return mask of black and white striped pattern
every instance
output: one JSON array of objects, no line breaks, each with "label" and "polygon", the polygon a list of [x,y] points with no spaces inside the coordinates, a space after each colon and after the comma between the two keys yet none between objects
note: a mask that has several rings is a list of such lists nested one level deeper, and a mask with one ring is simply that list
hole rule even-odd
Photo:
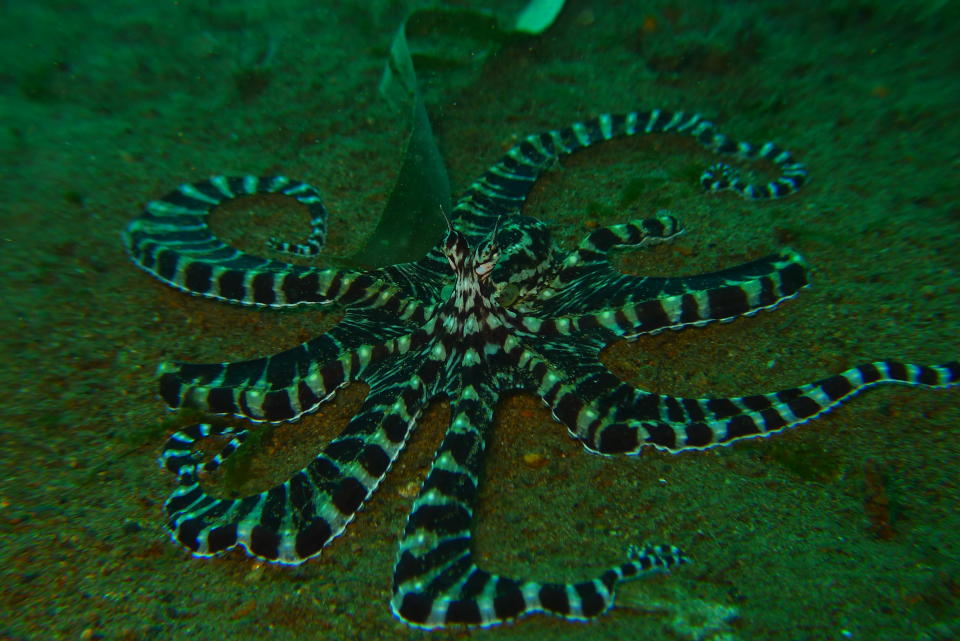
[{"label": "black and white striped pattern", "polygon": [[[258,421],[293,421],[330,399],[341,386],[361,381],[371,388],[358,412],[310,464],[273,489],[241,499],[216,498],[205,491],[202,481],[242,444],[248,431],[204,422],[172,434],[159,459],[179,484],[164,506],[173,537],[198,556],[210,556],[239,545],[258,558],[293,565],[315,556],[346,527],[386,475],[430,401],[441,394],[451,399],[451,422],[402,533],[394,571],[391,610],[410,625],[429,629],[461,624],[487,626],[539,611],[579,620],[594,618],[612,606],[616,583],[686,562],[683,552],[670,545],[631,546],[623,562],[576,583],[540,582],[493,574],[478,566],[471,552],[471,534],[484,450],[501,393],[519,389],[535,394],[590,452],[635,454],[648,446],[675,452],[724,445],[743,438],[765,436],[813,419],[868,387],[889,383],[941,389],[960,384],[960,363],[924,367],[883,360],[783,391],[732,398],[683,398],[663,395],[624,384],[600,363],[599,352],[615,340],[749,316],[793,298],[807,283],[804,261],[790,248],[719,272],[679,278],[630,277],[613,269],[608,252],[666,241],[683,232],[679,221],[667,213],[594,230],[569,253],[557,248],[544,224],[519,213],[534,181],[561,156],[612,138],[663,132],[687,133],[712,152],[744,160],[769,160],[781,174],[765,184],[747,184],[728,165],[714,165],[700,179],[709,191],[729,190],[756,201],[789,195],[805,184],[806,170],[790,153],[770,143],[756,146],[728,139],[700,116],[658,110],[605,116],[525,138],[465,191],[451,214],[451,230],[422,260],[368,271],[304,267],[239,251],[214,238],[206,221],[211,208],[234,197],[260,193],[285,193],[307,206],[313,231],[302,244],[271,240],[272,249],[299,255],[315,255],[323,244],[327,215],[316,188],[287,178],[221,177],[183,186],[148,206],[123,237],[134,263],[167,284],[196,295],[242,304],[272,307],[333,303],[346,311],[336,327],[299,346],[265,358],[216,364],[166,363],[160,367],[160,393],[167,404]],[[206,462],[198,449],[211,436],[229,441]]]},{"label": "black and white striped pattern", "polygon": [[605,114],[560,130],[553,130],[528,136],[512,149],[468,188],[455,206],[453,214],[462,223],[457,227],[473,240],[486,234],[500,215],[515,213],[521,206],[533,184],[543,171],[553,166],[558,158],[603,141],[630,136],[661,133],[677,133],[691,136],[707,149],[715,153],[746,161],[766,160],[773,163],[781,173],[779,177],[762,185],[745,182],[733,167],[723,164],[710,166],[701,177],[701,184],[710,191],[733,191],[745,198],[759,200],[785,197],[797,191],[809,179],[805,167],[794,159],[791,153],[772,143],[758,146],[733,140],[718,132],[713,124],[699,115],[655,109],[647,112],[632,112],[625,114]]}]

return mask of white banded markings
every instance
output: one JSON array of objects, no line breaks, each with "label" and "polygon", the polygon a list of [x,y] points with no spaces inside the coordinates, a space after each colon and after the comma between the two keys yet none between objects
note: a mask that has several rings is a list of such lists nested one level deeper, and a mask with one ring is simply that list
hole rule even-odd
[{"label": "white banded markings", "polygon": [[[707,169],[700,179],[705,188],[715,191],[731,190],[748,199],[780,198],[796,192],[804,183],[808,174],[803,165],[795,161],[790,153],[771,143],[755,146],[745,142],[735,141],[717,132],[714,124],[695,114],[654,109],[647,112],[630,112],[626,114],[603,114],[589,120],[575,123],[561,130],[551,130],[527,136],[466,191],[464,200],[473,201],[479,210],[465,213],[489,220],[505,212],[502,207],[515,208],[514,202],[524,200],[530,185],[541,172],[563,156],[604,141],[619,137],[669,132],[692,135],[702,146],[713,152],[748,160],[768,159],[780,169],[781,175],[768,183],[755,185],[742,180],[732,167],[719,165]],[[532,171],[519,174],[516,170],[517,165],[530,167]],[[506,178],[506,182],[491,180],[494,176]],[[479,231],[490,227],[481,225]]]},{"label": "white banded markings", "polygon": [[[596,329],[604,329],[615,335],[630,339],[643,334],[655,334],[661,331],[728,321],[774,308],[793,297],[808,284],[803,260],[791,249],[716,273],[678,279],[655,279],[642,277],[601,275],[595,280],[588,276],[576,281],[578,293],[568,294],[564,291],[555,293],[541,311],[548,319],[523,320],[525,329],[541,333],[578,334]],[[623,293],[618,299],[598,308],[603,298],[597,295],[609,289]],[[641,300],[633,302],[630,284],[644,292]],[[678,294],[665,294],[664,289],[684,291]],[[576,309],[585,309],[578,315]]]},{"label": "white banded markings", "polygon": [[[208,226],[208,214],[212,208],[234,198],[261,193],[281,193],[295,198],[307,207],[312,223],[325,224],[326,213],[317,191],[311,186],[281,177],[259,178],[250,176],[232,177],[216,176],[209,180],[182,185],[159,200],[150,202],[140,217],[131,222],[124,234],[125,245],[134,262],[146,271],[173,286],[195,294],[253,304],[260,302],[235,295],[246,277],[242,272],[275,271],[288,265],[242,252],[226,245],[212,234]],[[230,267],[214,280],[213,271],[216,266]],[[299,271],[310,271],[310,267]]]},{"label": "white banded markings", "polygon": [[[659,421],[642,421],[638,426],[645,435],[639,446],[649,445],[673,452],[727,445],[740,439],[766,436],[809,421],[833,409],[862,391],[881,384],[899,384],[936,389],[960,386],[960,363],[953,362],[935,366],[906,364],[893,361],[879,361],[858,366],[816,382],[767,394],[729,398],[683,399],[660,397],[673,407],[672,417]],[[610,433],[601,428],[595,445],[603,452],[614,443],[632,443],[633,439],[616,427]]]},{"label": "white banded markings", "polygon": [[[340,436],[332,441],[314,461],[286,482],[263,493],[235,501],[210,497],[194,482],[184,489],[184,481],[167,503],[171,514],[170,526],[179,541],[200,555],[213,554],[238,544],[246,548],[250,554],[278,563],[297,564],[318,553],[333,538],[341,533],[382,479],[404,444],[426,398],[421,378],[408,376],[398,382],[382,381],[379,389],[372,388],[365,405]],[[169,445],[170,453],[162,458],[169,468],[178,466],[175,458],[187,446],[182,438]],[[380,399],[394,398],[388,408],[380,404]],[[377,422],[365,420],[369,416]]]}]

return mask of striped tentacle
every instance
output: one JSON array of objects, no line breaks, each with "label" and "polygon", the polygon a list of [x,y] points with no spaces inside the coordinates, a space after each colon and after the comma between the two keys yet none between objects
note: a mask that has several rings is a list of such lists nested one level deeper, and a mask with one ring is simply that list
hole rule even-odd
[{"label": "striped tentacle", "polygon": [[345,306],[368,307],[390,307],[402,315],[412,315],[418,303],[370,274],[357,271],[300,266],[247,253],[227,245],[213,235],[209,227],[209,212],[217,206],[238,197],[259,194],[281,194],[289,196],[306,205],[311,218],[312,232],[306,243],[291,243],[274,240],[269,243],[273,249],[299,255],[314,255],[319,251],[326,233],[326,211],[315,188],[307,184],[280,176],[262,178],[253,176],[229,177],[217,176],[202,182],[183,185],[160,199],[149,203],[140,217],[131,222],[124,234],[124,243],[133,261],[140,267],[166,284],[195,295],[246,305],[278,307],[335,302]]},{"label": "striped tentacle", "polygon": [[[641,443],[633,445],[637,437],[620,427],[612,434],[597,434],[596,442],[616,443],[615,447],[635,448],[646,444],[674,452],[690,449],[701,449],[728,444],[739,439],[766,436],[809,421],[831,410],[862,391],[881,384],[897,384],[936,389],[960,386],[960,361],[931,366],[908,364],[892,361],[879,361],[858,366],[809,384],[773,393],[731,398],[676,399],[666,404],[665,421],[642,422]],[[672,420],[671,416],[687,415],[681,425]]]},{"label": "striped tentacle", "polygon": [[589,449],[596,452],[637,454],[646,445],[675,452],[691,449],[702,449],[730,443],[738,439],[769,435],[808,421],[834,408],[865,389],[887,383],[933,388],[953,387],[960,384],[960,363],[927,366],[881,361],[856,367],[813,383],[772,393],[730,398],[684,398],[648,393],[625,385],[600,365],[583,365],[562,377],[546,363],[538,363],[529,369],[538,379],[537,390],[557,418]]},{"label": "striped tentacle", "polygon": [[518,211],[536,180],[543,171],[555,165],[559,158],[595,144],[615,138],[646,134],[673,132],[690,135],[709,151],[747,161],[766,160],[771,162],[781,171],[778,177],[766,183],[754,184],[744,181],[733,168],[723,164],[711,166],[701,177],[701,185],[712,191],[730,190],[748,199],[767,199],[784,197],[797,191],[807,179],[806,169],[787,151],[770,142],[759,146],[733,140],[718,132],[712,123],[697,114],[656,110],[620,114],[604,114],[559,130],[552,130],[528,136],[511,150],[468,188],[453,211],[456,228],[473,240],[491,230],[498,217]]},{"label": "striped tentacle", "polygon": [[[588,234],[577,247],[559,261],[552,281],[538,293],[538,302],[525,311],[534,315],[545,312],[551,315],[577,313],[585,313],[600,306],[606,308],[619,306],[636,299],[637,286],[646,284],[649,279],[623,274],[615,270],[609,259],[610,252],[615,249],[636,248],[671,240],[684,232],[681,222],[665,210],[650,218],[634,220],[597,229]],[[572,295],[571,287],[580,294]],[[603,292],[596,289],[603,286]]]},{"label": "striped tentacle", "polygon": [[561,286],[576,280],[577,270],[609,264],[609,254],[613,249],[637,248],[655,243],[668,241],[683,233],[683,227],[679,220],[663,210],[651,218],[634,220],[621,224],[598,228],[588,234],[564,260],[556,278]]},{"label": "striped tentacle", "polygon": [[278,421],[293,420],[315,408],[330,397],[338,387],[350,381],[359,380],[370,365],[401,351],[406,352],[425,341],[422,330],[410,331],[407,326],[377,315],[360,317],[348,312],[347,317],[329,331],[303,344],[275,355],[246,361],[209,364],[174,362],[162,363],[159,369],[160,393],[170,408],[190,407],[217,414],[231,414],[257,421]]},{"label": "striped tentacle", "polygon": [[453,279],[447,262],[438,246],[432,249],[427,255],[417,261],[386,266],[371,272],[381,279],[396,287],[404,297],[416,300],[424,301],[428,304],[435,305],[442,302],[441,292]]},{"label": "striped tentacle", "polygon": [[[175,539],[199,556],[214,555],[239,544],[252,555],[277,563],[298,564],[318,554],[327,543],[342,532],[383,478],[405,444],[430,394],[423,363],[430,360],[422,356],[382,365],[370,377],[371,388],[361,408],[338,437],[332,440],[313,461],[285,482],[267,491],[240,499],[218,498],[207,493],[200,484],[199,471],[212,471],[236,448],[245,433],[226,428],[195,426],[172,436],[161,455],[161,463],[178,477],[180,484],[165,504],[169,527]],[[200,468],[191,451],[196,440],[211,435],[233,435],[233,439],[216,458]]]},{"label": "striped tentacle", "polygon": [[[580,336],[557,341],[546,337],[529,337],[517,366],[526,373],[529,385],[551,411],[554,418],[568,428],[569,433],[593,451],[606,451],[591,445],[598,428],[635,418],[658,418],[659,397],[634,388],[622,382],[599,361],[599,353],[605,343],[602,337]],[[653,402],[644,406],[637,402],[642,398]]]},{"label": "striped tentacle", "polygon": [[742,316],[750,316],[762,310],[770,310],[794,296],[807,285],[806,272],[802,258],[791,250],[785,249],[779,253],[731,268],[703,275],[672,278],[625,276],[611,271],[587,269],[566,275],[573,279],[561,292],[549,299],[537,310],[537,315],[523,318],[524,329],[532,333],[544,335],[574,335],[585,332],[604,331],[613,337],[633,338],[643,334],[655,334],[665,330],[704,325],[714,321],[727,322]]},{"label": "striped tentacle", "polygon": [[[191,425],[171,435],[164,447],[158,460],[159,464],[179,478],[182,482],[191,483],[202,473],[211,473],[218,469],[225,459],[241,445],[248,435],[248,430],[237,430],[232,427],[202,423]],[[232,437],[225,446],[207,462],[201,465],[198,455],[194,450],[195,443],[210,437]]]},{"label": "striped tentacle", "polygon": [[616,582],[665,569],[686,561],[681,551],[668,545],[629,548],[627,561],[607,570],[594,579],[577,583],[547,583],[511,578],[491,573],[478,567],[470,550],[473,509],[476,500],[482,456],[497,397],[489,388],[467,386],[455,399],[451,408],[451,423],[411,512],[401,540],[394,575],[392,609],[396,616],[413,626],[430,629],[456,624],[489,626],[533,612],[547,612],[578,620],[593,618],[612,607]]}]

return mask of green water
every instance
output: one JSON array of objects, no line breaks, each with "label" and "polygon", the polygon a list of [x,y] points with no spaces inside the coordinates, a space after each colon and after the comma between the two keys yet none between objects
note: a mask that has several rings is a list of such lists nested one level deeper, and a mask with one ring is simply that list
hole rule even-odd
[{"label": "green water", "polygon": [[[167,537],[161,507],[174,482],[154,461],[172,425],[157,395],[153,369],[165,358],[214,363],[272,353],[317,335],[340,317],[328,312],[239,309],[189,297],[155,282],[125,259],[118,234],[146,203],[181,183],[219,174],[286,174],[319,186],[332,213],[328,254],[344,258],[359,249],[377,225],[403,160],[407,127],[376,91],[392,36],[417,2],[86,3],[63,1],[0,4],[0,270],[4,402],[0,408],[0,640],[414,639],[427,637],[392,618],[388,605],[396,539],[448,418],[445,404],[436,402],[396,466],[344,535],[299,570],[259,565],[238,551],[216,560],[192,559]],[[810,261],[813,286],[771,314],[619,344],[604,354],[606,364],[633,385],[681,396],[732,395],[788,388],[879,357],[933,364],[957,358],[960,351],[960,187],[960,30],[955,2],[697,2],[571,2],[542,36],[507,39],[496,52],[472,33],[421,33],[411,40],[427,54],[419,79],[455,196],[521,136],[602,113],[657,107],[703,112],[734,138],[783,143],[808,165],[812,183],[794,197],[766,204],[701,193],[695,176],[715,159],[684,138],[661,136],[604,144],[565,160],[536,186],[525,212],[548,221],[560,242],[574,244],[588,229],[671,209],[689,230],[678,242],[621,258],[622,270],[673,276],[722,269],[790,244]],[[532,578],[581,579],[619,561],[627,544],[647,540],[680,544],[695,562],[671,574],[622,586],[615,610],[587,625],[539,615],[485,631],[440,631],[429,637],[528,639],[952,639],[960,635],[957,393],[887,387],[866,393],[828,416],[770,439],[699,453],[610,458],[587,455],[533,396],[514,396],[500,407],[475,529],[478,556],[489,569]],[[318,422],[278,428],[260,466],[274,480],[308,460],[351,414],[349,397]],[[250,249],[278,231],[295,235],[306,226],[296,208],[270,202],[227,207],[214,222],[222,237]],[[890,534],[880,538],[871,517],[874,471],[886,495]],[[524,3],[502,1],[484,6],[510,16]],[[540,455],[547,464],[529,465],[523,455]]]}]

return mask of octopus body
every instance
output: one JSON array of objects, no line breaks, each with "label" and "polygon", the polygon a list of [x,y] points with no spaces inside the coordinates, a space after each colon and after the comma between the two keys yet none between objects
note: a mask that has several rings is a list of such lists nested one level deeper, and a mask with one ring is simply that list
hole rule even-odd
[{"label": "octopus body", "polygon": [[[369,393],[342,433],[290,479],[264,492],[238,499],[214,496],[200,484],[201,473],[214,471],[245,440],[247,430],[199,422],[170,436],[159,460],[177,479],[177,487],[164,505],[172,537],[198,556],[211,556],[240,545],[253,556],[281,564],[299,564],[316,555],[348,525],[388,472],[430,401],[442,395],[450,400],[450,423],[400,537],[393,578],[392,612],[410,625],[431,629],[456,624],[491,625],[539,610],[574,619],[592,619],[611,607],[617,582],[683,564],[686,555],[671,545],[631,546],[622,563],[580,583],[540,582],[494,574],[479,567],[471,551],[471,532],[484,450],[500,395],[516,390],[534,394],[587,450],[607,454],[637,454],[647,446],[678,453],[770,434],[813,419],[866,388],[889,382],[940,389],[960,383],[960,363],[927,366],[885,361],[862,365],[797,388],[732,398],[680,398],[625,385],[600,362],[599,352],[613,341],[756,314],[795,296],[808,283],[803,259],[790,249],[718,272],[673,278],[626,275],[613,268],[608,253],[670,240],[682,232],[681,222],[667,213],[594,230],[571,251],[560,250],[541,221],[520,214],[522,205],[538,176],[563,156],[611,138],[663,132],[688,134],[710,151],[748,161],[767,160],[781,173],[763,185],[746,182],[728,165],[714,165],[700,179],[707,191],[732,191],[748,199],[774,199],[795,193],[808,175],[790,153],[771,143],[757,146],[729,139],[698,115],[657,110],[604,116],[524,138],[459,197],[442,240],[420,260],[367,271],[304,266],[254,255],[226,245],[211,233],[207,218],[213,207],[233,198],[259,193],[285,194],[307,206],[313,230],[304,242],[271,241],[272,250],[305,256],[318,254],[326,235],[327,212],[315,187],[283,177],[218,177],[181,187],[148,205],[123,236],[133,262],[165,283],[198,296],[249,306],[333,305],[344,311],[343,319],[329,331],[281,353],[252,360],[212,364],[168,363],[160,367],[160,392],[167,405],[267,422],[293,421],[329,400],[339,387],[358,381],[369,385]],[[194,450],[198,442],[214,435],[229,441],[218,454],[205,460]]]}]

